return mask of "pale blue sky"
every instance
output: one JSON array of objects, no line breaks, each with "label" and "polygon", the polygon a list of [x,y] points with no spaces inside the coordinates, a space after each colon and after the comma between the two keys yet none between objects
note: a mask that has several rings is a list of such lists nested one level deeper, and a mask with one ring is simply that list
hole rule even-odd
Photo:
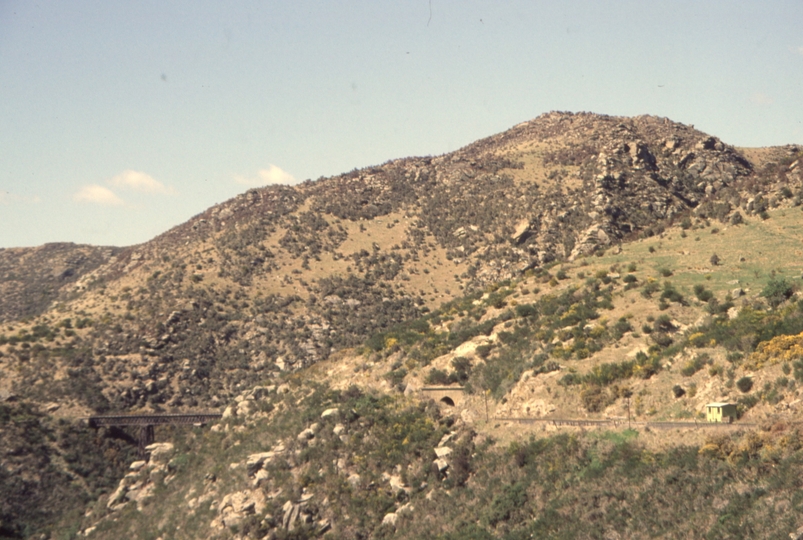
[{"label": "pale blue sky", "polygon": [[655,114],[693,125],[738,146],[764,146],[803,142],[803,2],[595,1],[448,1],[444,0],[233,2],[175,1],[0,1],[0,247],[27,246],[60,240],[116,246],[143,242],[215,204],[264,182],[327,176],[405,156],[442,154],[551,110],[586,111],[617,115]]}]

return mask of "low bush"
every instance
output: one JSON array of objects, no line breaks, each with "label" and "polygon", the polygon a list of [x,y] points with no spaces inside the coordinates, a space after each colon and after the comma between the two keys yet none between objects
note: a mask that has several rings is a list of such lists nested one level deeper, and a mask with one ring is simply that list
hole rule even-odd
[{"label": "low bush", "polygon": [[778,279],[772,278],[762,290],[760,294],[762,297],[766,298],[772,307],[777,307],[782,303],[791,297],[794,292],[794,287],[784,279]]},{"label": "low bush", "polygon": [[665,282],[664,285],[663,290],[660,297],[662,300],[666,300],[684,305],[685,305],[685,300],[682,294],[669,282]]},{"label": "low bush", "polygon": [[689,377],[693,375],[702,369],[706,365],[712,363],[711,359],[709,355],[705,353],[696,355],[696,356],[687,362],[681,370],[681,374],[684,376]]},{"label": "low bush", "polygon": [[713,297],[713,293],[705,288],[705,286],[701,284],[697,284],[693,286],[693,291],[698,300],[703,302],[707,302]]},{"label": "low bush", "polygon": [[737,380],[736,383],[737,388],[743,393],[748,393],[752,388],[754,383],[752,377],[744,376]]}]

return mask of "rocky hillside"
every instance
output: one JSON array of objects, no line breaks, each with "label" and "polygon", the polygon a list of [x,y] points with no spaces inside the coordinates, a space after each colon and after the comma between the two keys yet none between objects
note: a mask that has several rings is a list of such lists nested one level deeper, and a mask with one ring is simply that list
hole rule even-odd
[{"label": "rocky hillside", "polygon": [[[251,433],[249,441],[226,435],[191,435],[216,448],[202,465],[221,478],[234,446],[285,455],[268,474],[288,479],[261,485],[256,476],[244,496],[240,478],[228,492],[209,480],[186,480],[189,501],[213,489],[195,526],[183,521],[184,530],[220,529],[220,535],[293,537],[287,522],[304,524],[301,535],[379,535],[385,514],[413,495],[343,502],[344,488],[375,490],[379,480],[350,483],[351,474],[364,475],[366,455],[397,450],[349,445],[349,437],[325,437],[325,453],[297,439],[308,428],[314,441],[323,423],[315,420],[325,408],[380,407],[339,422],[367,445],[391,437],[394,423],[424,422],[412,456],[375,455],[370,475],[405,476],[408,469],[424,484],[450,476],[430,465],[451,428],[467,453],[486,440],[491,461],[521,430],[494,422],[493,417],[695,420],[708,400],[737,401],[742,422],[796,421],[803,370],[796,356],[803,312],[796,295],[803,266],[793,246],[803,240],[800,148],[736,149],[690,127],[653,117],[621,118],[587,114],[550,113],[444,156],[404,159],[293,187],[277,186],[251,191],[210,209],[147,243],[123,249],[58,246],[0,252],[5,283],[0,338],[0,428],[21,443],[2,446],[3,460],[22,472],[38,466],[50,472],[48,493],[10,475],[0,476],[0,500],[13,501],[73,489],[75,505],[45,517],[26,514],[13,505],[0,506],[3,532],[13,537],[36,523],[45,528],[85,510],[84,499],[94,508],[80,527],[113,531],[117,512],[142,512],[172,476],[170,451],[117,483],[127,463],[122,444],[135,434],[119,431],[99,433],[75,442],[109,457],[99,476],[87,452],[73,455],[70,442],[82,433],[72,420],[98,411],[229,409],[228,417],[217,429]],[[415,403],[425,384],[464,386],[469,394],[459,411],[445,414]],[[326,397],[312,407],[307,391],[283,392],[281,400],[259,398],[314,374]],[[347,445],[344,484],[333,480],[320,460]],[[512,516],[501,511],[482,525],[486,533],[499,536]],[[304,491],[317,473],[328,486],[311,504]],[[463,484],[494,471],[463,462]],[[226,522],[225,495],[234,513],[260,516],[258,521]],[[185,433],[163,433],[180,447]],[[37,462],[9,457],[28,453],[33,447]],[[456,521],[441,533],[463,535]],[[293,401],[302,417],[283,415]],[[34,421],[42,430],[25,430]]]},{"label": "rocky hillside", "polygon": [[0,249],[0,322],[4,322],[23,319],[40,314],[50,308],[54,301],[59,299],[67,301],[76,295],[70,293],[70,286],[86,274],[111,261],[120,248],[107,248],[66,243],[56,243],[33,248],[20,248]]},{"label": "rocky hillside", "polygon": [[[40,296],[56,303],[28,300],[24,307],[12,295],[42,285],[42,279],[16,284],[4,294],[3,305],[21,305],[13,313],[41,314],[29,324],[11,323],[2,334],[4,365],[16,366],[1,385],[29,399],[61,402],[89,410],[215,406],[271,371],[295,370],[327,358],[334,351],[353,346],[399,322],[415,319],[451,299],[559,260],[573,261],[630,239],[659,233],[672,222],[690,215],[724,221],[765,211],[785,200],[798,202],[801,179],[794,148],[778,149],[752,157],[692,128],[657,117],[618,118],[591,114],[550,113],[441,157],[403,159],[298,186],[255,189],[215,207],[147,243],[117,252],[106,251],[98,268],[80,267],[69,282]],[[6,277],[54,275],[52,260],[30,272],[6,271]],[[34,264],[37,258],[23,254],[19,264]],[[14,341],[37,344],[31,349],[14,346]]]}]

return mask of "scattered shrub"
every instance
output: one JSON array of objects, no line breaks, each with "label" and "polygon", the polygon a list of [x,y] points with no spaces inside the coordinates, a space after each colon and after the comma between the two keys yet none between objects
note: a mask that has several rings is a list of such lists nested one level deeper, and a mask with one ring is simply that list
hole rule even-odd
[{"label": "scattered shrub", "polygon": [[702,369],[707,364],[711,363],[711,360],[708,354],[704,353],[703,354],[697,355],[692,359],[687,362],[681,370],[681,375],[688,377],[693,375]]},{"label": "scattered shrub", "polygon": [[588,412],[601,412],[602,410],[613,402],[611,394],[599,385],[589,385],[581,391],[580,396],[584,406]]},{"label": "scattered shrub", "polygon": [[448,374],[444,371],[436,368],[433,368],[427,375],[425,379],[426,384],[433,385],[446,385],[450,384],[450,378]]},{"label": "scattered shrub", "polygon": [[653,294],[660,290],[660,286],[657,282],[653,280],[649,280],[643,285],[641,293],[643,297],[647,298],[651,298]]},{"label": "scattered shrub", "polygon": [[693,288],[693,291],[698,300],[705,302],[709,302],[713,297],[713,292],[706,289],[704,285],[700,284],[696,284]]},{"label": "scattered shrub", "polygon": [[760,296],[765,297],[773,308],[777,307],[782,303],[791,297],[794,292],[793,286],[784,279],[778,279],[772,278],[760,293]]},{"label": "scattered shrub", "polygon": [[655,331],[662,332],[667,332],[674,331],[675,327],[670,317],[666,314],[662,314],[657,318],[653,324]]},{"label": "scattered shrub", "polygon": [[534,305],[530,304],[520,304],[515,307],[515,311],[517,316],[521,318],[532,317],[537,316],[537,309]]},{"label": "scattered shrub", "polygon": [[737,388],[743,393],[750,392],[753,386],[753,378],[745,376],[737,380],[736,383]]},{"label": "scattered shrub", "polygon": [[685,306],[685,300],[682,294],[678,291],[675,288],[669,281],[664,283],[664,287],[660,298],[663,300],[669,300],[667,301],[678,303]]}]

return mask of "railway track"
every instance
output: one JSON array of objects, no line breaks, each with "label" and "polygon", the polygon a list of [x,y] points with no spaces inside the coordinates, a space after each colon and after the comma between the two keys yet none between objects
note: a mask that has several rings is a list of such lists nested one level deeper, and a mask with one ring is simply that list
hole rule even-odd
[{"label": "railway track", "polygon": [[194,414],[171,414],[131,415],[99,415],[87,417],[87,421],[90,427],[115,426],[131,426],[164,425],[171,424],[175,425],[204,424],[221,418],[223,414],[217,413],[198,413]]},{"label": "railway track", "polygon": [[625,427],[659,429],[702,429],[743,428],[753,429],[758,425],[754,423],[720,423],[698,422],[655,422],[629,421],[622,419],[595,420],[591,419],[540,418],[496,417],[495,421],[515,422],[525,424],[537,424],[552,425],[556,427],[564,426],[579,427],[611,427],[618,428]]}]

